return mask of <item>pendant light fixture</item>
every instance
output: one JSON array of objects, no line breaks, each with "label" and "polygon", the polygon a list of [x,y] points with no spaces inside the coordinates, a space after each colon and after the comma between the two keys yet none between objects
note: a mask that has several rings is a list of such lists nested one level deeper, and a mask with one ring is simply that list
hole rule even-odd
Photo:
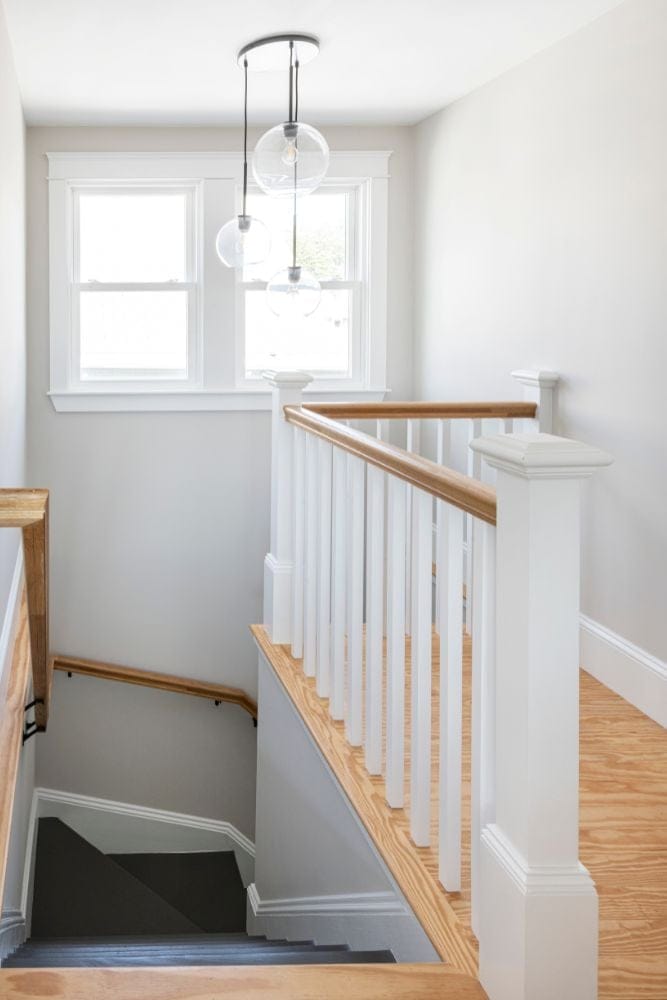
[{"label": "pendant light fixture", "polygon": [[321,297],[321,287],[319,282],[311,272],[297,263],[297,201],[298,157],[294,162],[292,169],[294,174],[293,191],[292,236],[292,251],[291,264],[274,275],[267,285],[267,299],[269,307],[279,317],[296,321],[313,313],[319,305]]},{"label": "pendant light fixture", "polygon": [[[252,45],[275,44],[275,39],[289,43],[289,89],[288,120],[265,132],[256,145],[253,157],[253,173],[257,184],[268,196],[291,197],[294,191],[299,195],[309,194],[317,188],[326,174],[330,157],[328,144],[319,131],[307,124],[298,121],[298,74],[302,50],[307,42],[310,52],[314,47],[316,55],[320,44],[311,36],[274,36],[270,39],[262,40]],[[294,178],[292,167],[297,161],[299,165],[298,178]]]},{"label": "pendant light fixture", "polygon": [[262,262],[269,254],[271,243],[270,233],[262,221],[247,214],[247,193],[248,171],[247,148],[248,116],[248,61],[244,58],[243,64],[244,74],[244,145],[242,213],[226,223],[220,230],[216,239],[216,250],[221,261],[228,267],[241,269],[248,265]]}]

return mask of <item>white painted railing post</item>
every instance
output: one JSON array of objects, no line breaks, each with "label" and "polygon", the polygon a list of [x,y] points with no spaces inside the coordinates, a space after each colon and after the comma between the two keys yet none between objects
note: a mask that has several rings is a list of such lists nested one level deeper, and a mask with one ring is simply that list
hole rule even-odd
[{"label": "white painted railing post", "polygon": [[511,373],[513,378],[524,386],[523,394],[526,401],[538,403],[537,420],[538,431],[542,433],[553,433],[555,429],[555,390],[560,376],[553,371],[533,370],[516,370]]},{"label": "white painted railing post", "polygon": [[497,469],[497,501],[495,747],[495,818],[481,832],[479,917],[480,979],[491,1000],[592,1000],[597,996],[598,906],[594,883],[578,859],[579,679],[580,480],[611,461],[609,455],[589,446],[543,433],[490,436],[473,442],[472,447]]},{"label": "white painted railing post", "polygon": [[294,430],[284,419],[283,409],[284,405],[301,405],[302,391],[313,379],[307,372],[286,372],[269,371],[263,376],[272,387],[271,511],[270,548],[264,562],[264,624],[273,643],[288,643],[291,639],[291,613],[292,593],[294,505],[293,452]]}]

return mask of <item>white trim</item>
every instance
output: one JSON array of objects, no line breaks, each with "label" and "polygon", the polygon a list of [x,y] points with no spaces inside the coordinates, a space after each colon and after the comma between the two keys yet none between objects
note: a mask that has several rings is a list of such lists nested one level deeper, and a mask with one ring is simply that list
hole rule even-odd
[{"label": "white trim", "polygon": [[580,620],[581,661],[583,669],[662,726],[667,728],[667,663],[622,637],[605,626],[582,614]]},{"label": "white trim", "polygon": [[0,632],[0,686],[4,684],[12,655],[20,604],[21,587],[23,576],[23,547],[20,540],[2,625]]},{"label": "white trim", "polygon": [[101,812],[130,816],[134,818],[153,821],[212,832],[228,837],[241,849],[254,858],[256,845],[230,822],[174,812],[150,807],[104,799],[60,790],[37,787],[34,793],[39,802],[54,802]]},{"label": "white trim", "polygon": [[[179,411],[183,412],[252,411],[271,411],[271,393],[269,389],[246,390],[242,389],[217,390],[186,390],[175,392],[167,392],[159,390],[148,392],[112,391],[104,390],[67,392],[52,391],[48,393],[55,410],[59,412],[160,412]],[[382,401],[389,390],[381,387],[351,390],[323,389],[319,387],[315,390],[304,394],[312,401]]]},{"label": "white trim", "polygon": [[[47,180],[93,180],[126,178],[165,179],[181,179],[188,176],[193,178],[242,180],[242,151],[182,152],[108,152],[100,153],[78,152],[47,152],[48,168]],[[336,151],[330,151],[330,164],[336,177],[357,176],[361,173],[368,177],[383,178],[388,176],[390,151]]]},{"label": "white trim", "polygon": [[255,883],[251,883],[247,890],[249,902],[254,916],[269,915],[322,915],[363,914],[368,916],[405,915],[409,912],[398,897],[392,892],[373,892],[270,899],[261,899]]},{"label": "white trim", "polygon": [[27,937],[26,921],[23,913],[19,911],[7,911],[0,919],[0,963],[15,951],[20,945],[24,943]]}]

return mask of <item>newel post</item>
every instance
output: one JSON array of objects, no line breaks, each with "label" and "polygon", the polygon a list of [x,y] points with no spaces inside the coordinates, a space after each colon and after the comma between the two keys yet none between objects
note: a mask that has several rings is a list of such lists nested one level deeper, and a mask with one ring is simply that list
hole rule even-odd
[{"label": "newel post", "polygon": [[513,378],[517,380],[524,387],[523,391],[524,399],[538,404],[537,416],[538,428],[541,433],[553,433],[555,429],[555,396],[559,375],[553,371],[535,370],[516,370],[511,373]]},{"label": "newel post", "polygon": [[579,794],[579,622],[580,540],[580,481],[612,460],[606,453],[578,442],[540,433],[492,436],[472,442],[472,446],[497,472],[495,771],[495,818],[481,833],[479,918],[480,980],[492,1000],[593,1000],[597,995],[598,906],[595,885],[578,858]]},{"label": "newel post", "polygon": [[272,387],[271,500],[270,549],[264,560],[264,624],[273,643],[289,643],[291,638],[291,618],[293,551],[292,547],[294,514],[293,448],[294,428],[285,421],[283,409],[286,405],[302,405],[302,390],[312,381],[312,376],[303,371],[267,371],[263,376]]}]

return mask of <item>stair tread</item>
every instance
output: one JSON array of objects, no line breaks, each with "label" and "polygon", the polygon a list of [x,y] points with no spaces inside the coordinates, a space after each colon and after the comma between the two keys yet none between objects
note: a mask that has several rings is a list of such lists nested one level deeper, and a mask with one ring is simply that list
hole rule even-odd
[{"label": "stair tread", "polygon": [[293,965],[316,964],[373,964],[394,963],[393,955],[387,951],[320,951],[304,950],[284,953],[280,950],[263,954],[258,953],[250,954],[241,950],[233,955],[217,956],[207,956],[205,964],[198,957],[171,956],[168,950],[159,956],[127,958],[121,955],[95,958],[82,956],[60,959],[55,956],[41,960],[38,964],[29,956],[22,956],[20,950],[4,961],[3,967],[8,968],[120,967],[142,967],[214,965]]}]

